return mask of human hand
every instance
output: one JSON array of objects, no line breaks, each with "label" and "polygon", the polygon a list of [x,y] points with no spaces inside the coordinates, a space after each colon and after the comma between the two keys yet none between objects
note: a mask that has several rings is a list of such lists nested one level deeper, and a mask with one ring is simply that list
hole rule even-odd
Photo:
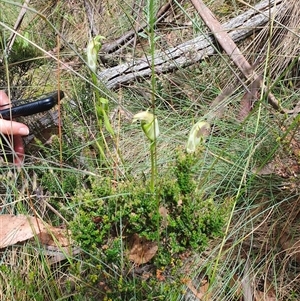
[{"label": "human hand", "polygon": [[[22,136],[25,136],[29,134],[29,128],[25,125],[21,123],[15,121],[5,120],[0,117],[0,134],[12,136],[12,144],[14,152],[14,163],[17,165],[21,165],[23,161],[24,155],[24,147],[22,139]],[[1,109],[9,108],[10,106],[10,101],[4,91],[0,91],[0,101]],[[7,106],[2,106],[5,105]]]}]

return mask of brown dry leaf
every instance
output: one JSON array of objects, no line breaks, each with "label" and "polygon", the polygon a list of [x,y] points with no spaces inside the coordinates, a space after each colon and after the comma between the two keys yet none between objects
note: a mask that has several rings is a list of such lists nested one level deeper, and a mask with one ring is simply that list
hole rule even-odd
[{"label": "brown dry leaf", "polygon": [[80,248],[76,247],[69,247],[71,246],[66,247],[48,246],[46,246],[43,252],[48,257],[48,261],[51,265],[62,261],[66,259],[67,259],[68,256],[74,256],[81,253],[82,251]]},{"label": "brown dry leaf", "polygon": [[277,301],[277,300],[275,296],[268,296],[270,295],[260,291],[255,291],[254,301]]},{"label": "brown dry leaf", "polygon": [[300,241],[299,236],[296,236],[294,237],[287,232],[286,231],[282,231],[281,234],[280,239],[279,241],[282,248],[286,253],[289,256],[299,264],[300,262]]},{"label": "brown dry leaf", "polygon": [[240,110],[238,115],[238,119],[240,122],[244,121],[244,119],[248,116],[251,111],[252,107],[252,97],[251,92],[246,92],[242,98],[240,104]]},{"label": "brown dry leaf", "polygon": [[4,248],[11,245],[28,240],[36,236],[38,237],[41,243],[46,245],[53,246],[58,246],[65,247],[71,244],[69,237],[69,233],[66,234],[65,230],[51,226],[46,223],[38,218],[30,216],[20,215],[13,215],[5,214],[0,216],[0,248]]},{"label": "brown dry leaf", "polygon": [[201,284],[201,285],[198,290],[195,287],[191,279],[184,279],[183,281],[190,290],[194,295],[194,296],[200,300],[207,301],[211,300],[211,295],[208,293],[209,285],[208,281],[203,281]]},{"label": "brown dry leaf", "polygon": [[147,263],[148,262],[156,255],[158,248],[157,244],[158,243],[149,241],[144,238],[140,237],[138,234],[134,234],[133,237],[133,241],[132,246],[129,252],[129,260],[133,262],[138,265]]},{"label": "brown dry leaf", "polygon": [[258,291],[260,290],[255,290],[254,293],[254,301],[276,301],[276,293],[274,288],[272,284],[267,280],[266,280],[264,284],[264,292]]},{"label": "brown dry leaf", "polygon": [[65,247],[70,246],[72,242],[71,241],[70,236],[71,238],[71,233],[68,232],[64,229],[56,228],[51,226],[47,226],[47,231],[42,231],[38,236],[41,243],[50,246],[56,246]]},{"label": "brown dry leaf", "polygon": [[73,242],[71,238],[71,232],[61,228],[57,228],[52,226],[47,225],[47,231],[42,231],[38,236],[39,240],[41,244],[45,245],[44,249],[44,253],[47,257],[50,264],[55,264],[64,260],[69,256],[73,256],[77,254],[81,253],[81,249],[73,245]]},{"label": "brown dry leaf", "polygon": [[240,111],[238,116],[238,120],[242,122],[248,116],[251,111],[253,107],[254,102],[257,101],[259,94],[258,96],[260,89],[261,78],[260,75],[257,79],[252,82],[249,88],[249,89],[244,95],[241,100],[240,105]]},{"label": "brown dry leaf", "polygon": [[161,282],[166,280],[165,276],[163,274],[164,271],[159,269],[157,269],[156,273],[156,277],[158,281],[162,281]]},{"label": "brown dry leaf", "polygon": [[276,170],[276,164],[275,160],[274,160],[261,167],[257,167],[253,168],[252,172],[257,174],[258,175],[267,175],[274,174]]},{"label": "brown dry leaf", "polygon": [[13,215],[5,214],[0,216],[0,248],[4,248],[8,246],[16,244],[16,243],[25,241],[31,238],[45,230],[44,226],[44,222],[43,222],[37,218],[29,216],[21,215]]},{"label": "brown dry leaf", "polygon": [[159,209],[159,213],[162,218],[162,227],[165,228],[168,226],[168,217],[169,213],[168,209],[163,206],[162,205]]}]

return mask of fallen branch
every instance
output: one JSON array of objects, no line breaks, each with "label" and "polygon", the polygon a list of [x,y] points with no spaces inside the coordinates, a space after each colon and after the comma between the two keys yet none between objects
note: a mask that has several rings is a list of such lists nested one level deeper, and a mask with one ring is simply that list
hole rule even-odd
[{"label": "fallen branch", "polygon": [[59,112],[56,110],[51,110],[44,113],[37,114],[25,120],[24,121],[21,117],[19,121],[27,124],[30,130],[30,135],[25,137],[23,140],[25,146],[29,149],[33,150],[37,146],[33,143],[35,139],[39,140],[42,144],[46,144],[53,134],[58,134],[59,122]]},{"label": "fallen branch", "polygon": [[[156,74],[160,74],[170,72],[177,69],[188,66],[200,61],[205,57],[213,55],[216,51],[215,46],[215,41],[213,35],[201,35],[194,39],[190,40],[175,47],[170,48],[164,51],[157,51],[155,55],[154,66]],[[253,8],[234,18],[222,26],[222,32],[227,31],[232,41],[237,42],[245,38],[250,35],[255,31],[261,29],[269,20],[269,15],[274,15],[284,6],[284,1],[276,1],[276,6],[274,0],[264,0],[258,4]],[[101,71],[98,75],[100,80],[110,89],[115,89],[122,85],[128,84],[134,81],[146,78],[151,75],[151,57],[149,56],[135,61],[131,63],[126,63]]]},{"label": "fallen branch", "polygon": [[[259,87],[263,87],[264,94],[265,92],[268,96],[268,102],[274,109],[278,110],[283,113],[286,111],[280,107],[279,103],[276,98],[272,93],[268,91],[267,87],[263,83],[261,77],[257,74],[253,68],[246,59],[231,37],[222,26],[218,21],[213,14],[205,4],[200,0],[191,0],[196,9],[204,22],[209,28],[218,42],[224,50],[243,74],[250,83],[254,82],[259,83]],[[283,1],[272,1],[277,5]]]},{"label": "fallen branch", "polygon": [[[110,60],[109,54],[114,55],[115,55],[121,51],[123,47],[133,42],[133,41],[137,36],[137,34],[144,31],[148,26],[147,22],[142,22],[142,24],[137,24],[137,25],[134,29],[130,30],[117,39],[111,42],[105,43],[102,46],[101,51],[100,58],[103,63],[105,63]],[[165,5],[161,6],[156,15],[156,19],[155,23],[157,24],[165,19],[168,15],[171,10],[170,10],[174,1],[173,0],[169,0]]]}]

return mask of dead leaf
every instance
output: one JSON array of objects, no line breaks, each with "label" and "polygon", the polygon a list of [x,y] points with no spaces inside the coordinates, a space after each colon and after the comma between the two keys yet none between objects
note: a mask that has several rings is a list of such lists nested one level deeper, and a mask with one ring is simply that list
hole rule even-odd
[{"label": "dead leaf", "polygon": [[260,76],[256,78],[251,84],[248,91],[245,93],[241,100],[240,105],[240,111],[238,116],[238,120],[241,122],[248,116],[251,111],[253,107],[254,102],[257,101],[259,92],[260,90],[261,77]]},{"label": "dead leaf", "polygon": [[254,301],[277,301],[277,299],[275,293],[272,291],[262,292],[257,290],[255,291],[254,292]]},{"label": "dead leaf", "polygon": [[29,216],[21,215],[13,215],[5,214],[0,216],[0,248],[4,248],[11,245],[31,239],[31,238],[45,230],[43,222],[37,218]]},{"label": "dead leaf", "polygon": [[266,279],[264,282],[264,291],[255,290],[254,293],[254,301],[275,301],[277,300],[276,296],[276,292],[271,282]]},{"label": "dead leaf", "polygon": [[22,215],[13,215],[5,214],[0,216],[0,248],[4,248],[8,246],[13,245],[17,243],[26,241],[36,236],[42,244],[50,246],[58,246],[65,247],[71,244],[70,238],[70,233],[66,233],[66,230],[54,227],[35,217]]},{"label": "dead leaf", "polygon": [[161,282],[166,280],[165,276],[163,274],[164,271],[159,269],[157,269],[156,273],[156,277],[158,281],[162,281]]},{"label": "dead leaf", "polygon": [[71,238],[71,233],[66,231],[65,229],[57,228],[50,226],[49,226],[46,231],[42,231],[38,236],[41,243],[50,246],[56,246],[65,247],[70,246],[72,242],[71,241],[70,236]]},{"label": "dead leaf", "polygon": [[168,226],[168,217],[169,213],[168,209],[163,206],[162,205],[159,209],[159,213],[162,218],[162,227],[165,228]]},{"label": "dead leaf", "polygon": [[194,296],[200,300],[204,300],[206,301],[210,300],[210,294],[208,294],[209,284],[209,282],[205,280],[206,281],[202,281],[200,286],[198,290],[195,287],[191,279],[185,279],[181,282],[184,282],[189,289],[193,294]]},{"label": "dead leaf", "polygon": [[293,259],[293,260],[299,264],[300,264],[300,243],[299,236],[294,236],[294,237],[287,232],[286,231],[282,231],[281,234],[280,239],[279,241],[282,248],[286,253],[286,255]]},{"label": "dead leaf", "polygon": [[129,252],[129,260],[133,262],[138,265],[147,263],[148,262],[156,255],[158,248],[157,244],[158,243],[149,241],[146,239],[141,237],[137,234],[133,234],[133,241],[132,246]]},{"label": "dead leaf", "polygon": [[0,216],[0,249],[12,245],[32,239],[35,237],[38,238],[39,242],[45,246],[43,253],[47,256],[49,264],[54,264],[66,259],[69,256],[73,256],[81,252],[80,248],[72,246],[72,241],[70,238],[71,234],[65,229],[54,227],[35,217],[22,215],[13,215],[5,214]]},{"label": "dead leaf", "polygon": [[64,247],[50,246],[46,246],[44,250],[43,251],[44,255],[47,256],[48,260],[48,263],[53,264],[55,264],[64,260],[67,259],[68,255],[69,256],[75,257],[74,256],[81,253],[82,251],[80,248],[76,247]]},{"label": "dead leaf", "polygon": [[253,168],[252,172],[258,175],[267,175],[274,174],[276,170],[276,163],[274,160],[261,167],[257,167]]},{"label": "dead leaf", "polygon": [[275,296],[271,296],[267,293],[266,293],[259,291],[255,291],[254,296],[254,301],[277,301],[276,297]]}]

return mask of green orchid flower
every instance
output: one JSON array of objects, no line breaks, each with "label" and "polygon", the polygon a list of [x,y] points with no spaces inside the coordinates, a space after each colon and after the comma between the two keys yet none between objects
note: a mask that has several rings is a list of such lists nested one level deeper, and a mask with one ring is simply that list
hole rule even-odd
[{"label": "green orchid flower", "polygon": [[102,46],[101,41],[106,38],[104,37],[99,35],[91,39],[87,46],[86,51],[87,59],[87,63],[90,69],[94,72],[96,72],[97,60],[98,54]]},{"label": "green orchid flower", "polygon": [[186,151],[189,153],[191,153],[195,152],[198,145],[205,142],[206,137],[209,135],[210,131],[210,124],[207,122],[202,121],[198,121],[192,128],[189,135],[186,147]]},{"label": "green orchid flower", "polygon": [[143,111],[143,112],[138,113],[133,116],[133,123],[139,121],[141,122],[141,126],[147,138],[152,142],[154,142],[157,138],[159,135],[159,127],[157,119],[153,114],[147,111]]}]

